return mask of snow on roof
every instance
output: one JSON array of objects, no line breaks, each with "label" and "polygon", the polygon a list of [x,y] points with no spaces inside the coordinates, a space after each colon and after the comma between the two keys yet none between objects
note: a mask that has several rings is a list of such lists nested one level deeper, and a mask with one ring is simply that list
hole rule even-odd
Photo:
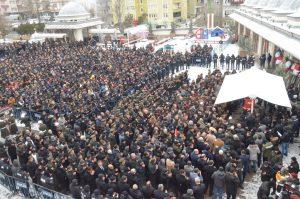
[{"label": "snow on roof", "polygon": [[263,10],[268,11],[279,9],[277,8],[286,0],[270,0],[266,6],[267,7],[263,8]]},{"label": "snow on roof", "polygon": [[256,22],[248,18],[236,13],[232,13],[234,14],[229,15],[232,19],[243,25],[251,30],[264,38],[272,43],[288,52],[294,56],[295,58],[300,59],[300,40],[296,38],[291,37],[285,34],[270,28],[262,24]]},{"label": "snow on roof", "polygon": [[40,39],[51,38],[56,39],[58,38],[62,38],[68,35],[65,33],[33,33],[30,38],[31,39]]},{"label": "snow on roof", "polygon": [[147,25],[138,25],[138,26],[130,28],[125,29],[125,33],[129,34],[133,34],[142,33],[148,32],[148,28]]},{"label": "snow on roof", "polygon": [[295,18],[300,18],[300,7],[292,14],[288,15],[288,17]]},{"label": "snow on roof", "polygon": [[285,0],[287,1],[283,1],[283,2],[278,9],[273,12],[273,13],[277,14],[292,13],[297,9],[300,7],[300,0]]},{"label": "snow on roof", "polygon": [[95,34],[99,33],[97,34],[118,34],[121,32],[117,29],[110,28],[112,29],[91,29],[90,28],[89,33]]}]

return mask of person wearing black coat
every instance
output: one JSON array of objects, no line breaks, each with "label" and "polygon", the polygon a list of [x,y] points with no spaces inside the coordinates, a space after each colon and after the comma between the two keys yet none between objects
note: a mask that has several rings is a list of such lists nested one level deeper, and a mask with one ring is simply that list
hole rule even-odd
[{"label": "person wearing black coat", "polygon": [[183,197],[181,198],[186,199],[195,199],[194,194],[192,189],[188,189],[187,192],[188,193],[183,194]]},{"label": "person wearing black coat", "polygon": [[223,54],[223,52],[220,56],[220,64],[223,70],[224,67],[225,57]]},{"label": "person wearing black coat", "polygon": [[208,165],[204,166],[203,171],[203,181],[205,185],[205,189],[204,191],[206,194],[209,188],[209,196],[212,196],[213,192],[213,185],[214,183],[212,179],[211,178],[212,174],[216,171],[217,171],[217,169],[214,165],[214,163],[212,160],[208,162]]},{"label": "person wearing black coat", "polygon": [[259,59],[260,61],[260,67],[263,68],[265,67],[266,55],[264,54],[262,54]]},{"label": "person wearing black coat", "polygon": [[245,70],[246,69],[247,57],[245,56],[241,58],[243,59],[241,61],[242,65],[242,70]]},{"label": "person wearing black coat", "polygon": [[125,191],[129,192],[130,188],[130,186],[127,182],[127,178],[126,176],[122,176],[121,180],[118,182],[118,189],[119,193],[123,193],[121,192]]},{"label": "person wearing black coat", "polygon": [[55,174],[54,175],[57,183],[57,187],[60,191],[64,192],[66,191],[69,184],[68,178],[66,172],[63,167],[62,165],[58,165],[55,171]]},{"label": "person wearing black coat", "polygon": [[71,194],[74,199],[81,199],[81,195],[80,186],[79,187],[77,179],[73,179],[73,180],[70,185],[69,187]]},{"label": "person wearing black coat", "polygon": [[132,187],[132,190],[131,188],[129,192],[130,194],[133,198],[134,199],[143,199],[144,198],[142,192],[138,189],[138,185],[136,184],[135,183]]},{"label": "person wearing black coat", "polygon": [[205,191],[205,185],[201,183],[200,179],[198,178],[196,178],[195,181],[195,186],[193,186],[193,190],[194,196],[196,199],[204,199]]},{"label": "person wearing black coat", "polygon": [[236,70],[240,70],[240,66],[241,62],[242,59],[240,55],[239,54],[236,58]]},{"label": "person wearing black coat", "polygon": [[270,193],[270,189],[272,185],[273,184],[269,181],[266,181],[261,184],[257,193],[257,198],[260,199],[267,199],[269,197]]},{"label": "person wearing black coat", "polygon": [[108,189],[108,185],[105,181],[105,176],[103,174],[99,174],[98,178],[96,180],[96,186],[98,190],[99,190],[102,195],[105,195]]},{"label": "person wearing black coat", "polygon": [[240,182],[239,183],[239,179],[237,174],[234,170],[234,172],[230,173],[232,172],[227,172],[225,176],[225,180],[226,188],[227,199],[235,199],[237,194],[237,190]]},{"label": "person wearing black coat", "polygon": [[178,192],[181,195],[185,194],[188,188],[189,184],[189,180],[186,175],[184,170],[180,170],[176,177]]},{"label": "person wearing black coat", "polygon": [[152,186],[150,181],[147,181],[146,185],[142,187],[142,192],[145,199],[151,199],[153,196],[154,190],[155,190]]},{"label": "person wearing black coat", "polygon": [[226,59],[225,57],[226,67],[228,71],[229,69],[229,67],[231,58],[227,53]]},{"label": "person wearing black coat", "polygon": [[158,187],[158,189],[154,191],[154,195],[153,193],[155,199],[165,199],[169,196],[167,195],[169,194],[165,193],[163,184],[159,184]]},{"label": "person wearing black coat", "polygon": [[299,164],[296,158],[297,157],[292,157],[291,159],[291,163],[288,168],[289,168],[289,172],[292,173],[298,174],[299,170]]},{"label": "person wearing black coat", "polygon": [[217,67],[218,55],[215,53],[213,56],[214,69],[218,68]]},{"label": "person wearing black coat", "polygon": [[268,69],[270,66],[270,62],[271,64],[272,57],[270,53],[268,53],[267,57]]},{"label": "person wearing black coat", "polygon": [[234,70],[235,61],[236,59],[234,55],[232,53],[232,56],[230,58],[231,66],[231,70]]}]

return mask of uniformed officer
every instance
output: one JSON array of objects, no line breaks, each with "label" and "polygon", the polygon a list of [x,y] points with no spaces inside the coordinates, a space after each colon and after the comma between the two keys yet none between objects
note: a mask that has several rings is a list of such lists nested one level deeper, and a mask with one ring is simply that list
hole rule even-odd
[{"label": "uniformed officer", "polygon": [[236,70],[240,70],[240,66],[241,60],[242,59],[240,55],[239,54],[236,58]]},{"label": "uniformed officer", "polygon": [[234,70],[235,60],[235,56],[233,53],[230,60],[231,64],[231,70]]},{"label": "uniformed officer", "polygon": [[207,68],[210,68],[211,66],[212,58],[210,54],[208,54],[206,58],[206,62]]},{"label": "uniformed officer", "polygon": [[225,59],[226,65],[227,70],[229,70],[230,60],[231,58],[228,53]]},{"label": "uniformed officer", "polygon": [[217,65],[218,55],[215,53],[213,56],[214,69],[216,69]]},{"label": "uniformed officer", "polygon": [[246,68],[247,58],[245,55],[242,59],[242,70],[245,70]]},{"label": "uniformed officer", "polygon": [[224,69],[225,55],[224,57],[223,53],[221,53],[220,58],[220,64],[222,68],[223,69]]}]

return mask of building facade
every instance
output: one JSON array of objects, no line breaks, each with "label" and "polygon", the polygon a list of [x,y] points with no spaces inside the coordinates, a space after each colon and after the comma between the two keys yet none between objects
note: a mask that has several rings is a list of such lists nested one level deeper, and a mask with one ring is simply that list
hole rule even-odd
[{"label": "building facade", "polygon": [[[124,20],[126,16],[131,15],[135,21],[141,18],[146,18],[148,23],[152,24],[155,27],[170,27],[172,22],[178,23],[182,22],[186,22],[190,17],[194,17],[198,14],[197,10],[199,7],[201,0],[111,0],[110,8],[112,15],[114,25],[117,24],[120,19]],[[122,9],[122,14],[118,11]]]},{"label": "building facade", "polygon": [[300,0],[294,0],[288,1],[276,0],[272,1],[268,0],[248,0],[238,9],[233,13],[228,16],[235,21],[236,33],[240,37],[242,36],[250,39],[253,53],[259,56],[262,54],[270,53],[274,57],[276,51],[280,49],[283,53],[283,56],[295,61],[295,62],[299,62],[300,58],[300,14],[299,16],[300,8]]}]

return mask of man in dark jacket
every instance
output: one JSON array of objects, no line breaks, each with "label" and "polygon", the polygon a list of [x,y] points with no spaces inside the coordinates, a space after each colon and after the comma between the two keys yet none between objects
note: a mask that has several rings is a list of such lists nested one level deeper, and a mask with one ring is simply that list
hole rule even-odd
[{"label": "man in dark jacket", "polygon": [[131,196],[135,199],[143,199],[144,198],[142,192],[138,189],[138,185],[136,184],[135,184],[131,187],[133,188],[129,190],[131,191],[129,192]]},{"label": "man in dark jacket", "polygon": [[185,199],[195,199],[194,194],[192,189],[188,189],[186,194],[185,195],[184,193],[182,198]]},{"label": "man in dark jacket", "polygon": [[228,53],[225,59],[226,65],[227,70],[229,70],[230,62],[231,58]]},{"label": "man in dark jacket", "polygon": [[209,188],[209,196],[212,196],[213,190],[213,180],[211,178],[212,174],[218,169],[214,166],[214,164],[213,160],[210,160],[208,163],[208,165],[204,166],[203,171],[203,181],[205,185],[205,194]]},{"label": "man in dark jacket", "polygon": [[234,172],[231,173],[231,172],[226,173],[225,179],[226,189],[227,199],[235,199],[237,194],[237,190],[239,185],[239,179],[237,174],[234,170]]},{"label": "man in dark jacket", "polygon": [[259,59],[260,61],[260,67],[263,68],[265,67],[266,55],[264,54],[262,54]]},{"label": "man in dark jacket", "polygon": [[195,181],[195,186],[193,186],[193,190],[194,196],[196,199],[204,199],[204,196],[205,192],[204,194],[205,189],[205,185],[203,184],[201,184],[201,180],[198,178],[196,178]]},{"label": "man in dark jacket", "polygon": [[125,191],[129,192],[130,186],[127,182],[127,178],[126,176],[122,176],[121,180],[118,182],[118,189],[119,193],[123,193],[121,192]]},{"label": "man in dark jacket", "polygon": [[223,52],[220,56],[220,64],[223,70],[224,67],[225,57],[223,54]]},{"label": "man in dark jacket", "polygon": [[188,179],[184,170],[180,170],[176,177],[177,185],[179,194],[181,195],[185,194],[187,189],[189,185],[189,179]]},{"label": "man in dark jacket", "polygon": [[259,188],[258,192],[257,193],[257,198],[260,199],[264,199],[268,198],[268,197],[270,194],[270,189],[272,185],[270,184],[273,184],[269,181],[264,181],[266,182],[263,182]]},{"label": "man in dark jacket", "polygon": [[158,187],[158,189],[154,191],[154,198],[157,199],[166,199],[168,195],[168,194],[164,192],[164,188],[163,184],[159,184]]},{"label": "man in dark jacket", "polygon": [[236,58],[236,70],[240,70],[240,64],[242,59],[240,55],[239,54]]},{"label": "man in dark jacket", "polygon": [[73,180],[70,185],[69,187],[71,194],[74,199],[80,199],[81,197],[80,187],[79,187],[77,179],[73,179]]},{"label": "man in dark jacket", "polygon": [[270,53],[268,53],[267,57],[268,69],[270,66],[270,62],[271,64],[272,57]]},{"label": "man in dark jacket", "polygon": [[218,171],[215,171],[212,176],[212,178],[214,181],[213,194],[213,198],[218,199],[222,199],[224,193],[225,181],[225,174],[224,169],[223,167],[219,167]]},{"label": "man in dark jacket", "polygon": [[296,158],[297,157],[292,157],[291,160],[291,164],[289,166],[289,172],[292,173],[298,174],[299,170],[299,164]]},{"label": "man in dark jacket", "polygon": [[151,199],[153,196],[154,190],[155,190],[152,186],[150,181],[147,181],[146,185],[142,187],[142,192],[145,199]]},{"label": "man in dark jacket", "polygon": [[241,63],[242,61],[242,70],[245,70],[246,69],[247,57],[245,56],[243,57]]},{"label": "man in dark jacket", "polygon": [[236,59],[233,53],[232,56],[230,58],[231,66],[231,70],[234,70],[235,61]]}]

